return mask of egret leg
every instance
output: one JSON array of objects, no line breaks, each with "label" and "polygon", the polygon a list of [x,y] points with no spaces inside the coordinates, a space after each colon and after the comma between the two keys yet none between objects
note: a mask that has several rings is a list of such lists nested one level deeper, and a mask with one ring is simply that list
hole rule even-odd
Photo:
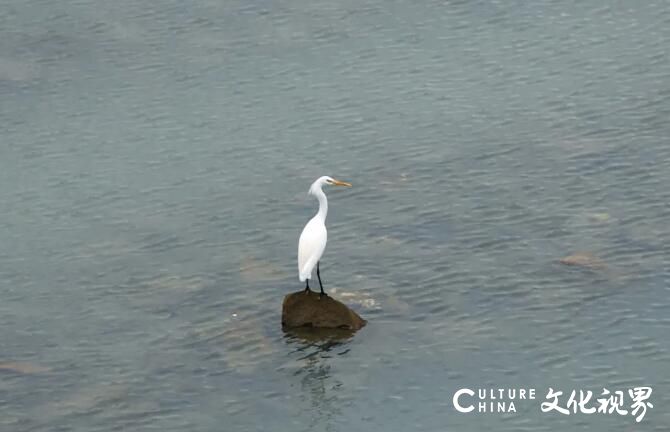
[{"label": "egret leg", "polygon": [[304,291],[306,293],[312,292],[311,291],[309,285],[309,279],[307,279],[306,282],[306,287]]},{"label": "egret leg", "polygon": [[321,291],[320,292],[320,296],[327,296],[323,288],[322,282],[320,277],[319,266],[319,262],[317,262],[317,275],[319,282]]}]

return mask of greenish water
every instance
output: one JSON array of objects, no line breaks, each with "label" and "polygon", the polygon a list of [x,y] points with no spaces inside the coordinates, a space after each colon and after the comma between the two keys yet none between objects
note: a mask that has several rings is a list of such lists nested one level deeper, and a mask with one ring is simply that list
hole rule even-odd
[{"label": "greenish water", "polygon": [[[7,1],[0,11],[0,359],[0,378],[0,431],[294,431],[597,430],[666,430],[670,421],[670,250],[668,246],[670,207],[670,5],[666,2],[548,1],[527,2],[237,1],[57,2]],[[326,289],[369,319],[369,325],[349,340],[310,342],[280,330],[282,296],[299,288],[296,259],[298,234],[318,205],[305,194],[312,180],[325,174],[352,182],[352,190],[330,190],[329,241],[321,266]],[[638,425],[631,416],[541,413],[547,389],[624,389],[651,385],[653,407]],[[517,404],[517,414],[460,414],[451,406],[453,393],[460,388],[537,388],[538,401]],[[607,264],[596,271],[557,264],[560,258],[578,251],[590,252]]]}]

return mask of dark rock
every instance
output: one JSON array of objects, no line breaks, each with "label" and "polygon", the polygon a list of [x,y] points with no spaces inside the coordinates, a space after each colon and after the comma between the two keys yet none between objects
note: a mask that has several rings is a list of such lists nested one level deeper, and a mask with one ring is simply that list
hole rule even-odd
[{"label": "dark rock", "polygon": [[321,297],[318,292],[308,292],[300,291],[286,295],[283,302],[282,313],[282,325],[289,328],[304,327],[357,330],[363,327],[367,323],[358,314],[342,303],[329,296],[325,296]]}]

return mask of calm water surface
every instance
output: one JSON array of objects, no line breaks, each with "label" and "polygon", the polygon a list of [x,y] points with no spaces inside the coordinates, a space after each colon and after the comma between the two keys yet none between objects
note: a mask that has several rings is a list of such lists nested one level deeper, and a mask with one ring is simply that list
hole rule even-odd
[{"label": "calm water surface", "polygon": [[[5,2],[0,12],[0,363],[16,363],[0,369],[0,431],[355,431],[529,430],[666,431],[670,422],[670,228],[670,6],[669,2],[549,1],[235,1],[55,2],[30,0]],[[311,182],[324,173],[353,182],[354,189],[330,191],[329,242],[322,264],[325,287],[371,321],[367,327],[349,340],[310,342],[280,330],[281,297],[297,288],[296,250],[298,234],[317,204],[305,194]],[[654,406],[639,425],[630,416],[541,414],[539,406],[548,389],[624,389],[650,384]],[[450,397],[459,388],[538,388],[538,402],[517,405],[517,414],[456,414]],[[561,266],[557,259],[578,251],[590,252],[607,264],[599,271]]]}]

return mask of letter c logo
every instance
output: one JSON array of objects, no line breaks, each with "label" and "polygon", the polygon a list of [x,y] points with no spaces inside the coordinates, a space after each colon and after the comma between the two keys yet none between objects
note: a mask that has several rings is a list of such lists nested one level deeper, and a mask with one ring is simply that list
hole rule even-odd
[{"label": "letter c logo", "polygon": [[462,394],[466,394],[473,397],[475,393],[472,389],[464,388],[459,390],[454,394],[453,398],[453,402],[454,408],[458,411],[462,413],[466,413],[470,412],[474,410],[474,406],[470,405],[466,407],[464,407],[459,403],[459,399]]}]

